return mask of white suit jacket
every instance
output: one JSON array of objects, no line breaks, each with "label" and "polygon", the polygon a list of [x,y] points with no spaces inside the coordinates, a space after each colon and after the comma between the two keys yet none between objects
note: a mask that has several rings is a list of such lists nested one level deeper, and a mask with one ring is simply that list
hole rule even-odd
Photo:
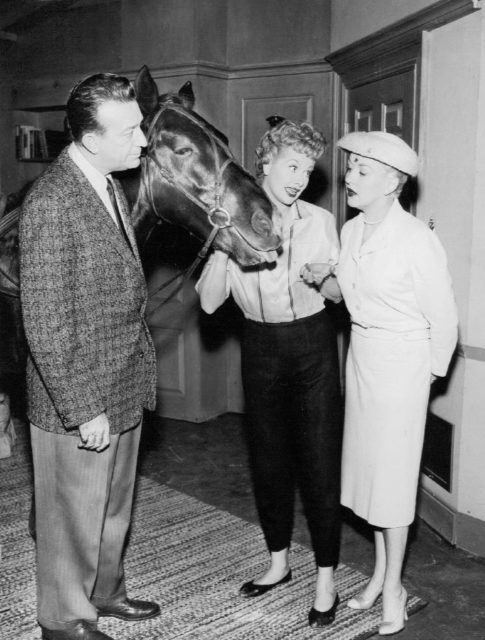
[{"label": "white suit jacket", "polygon": [[368,240],[362,245],[364,222],[362,213],[344,225],[341,236],[341,252],[338,269],[338,279],[345,301],[353,322],[363,327],[373,327],[397,333],[429,331],[431,350],[431,371],[437,375],[445,375],[457,341],[457,311],[445,252],[437,236],[424,223],[405,211],[396,200],[384,221]]}]

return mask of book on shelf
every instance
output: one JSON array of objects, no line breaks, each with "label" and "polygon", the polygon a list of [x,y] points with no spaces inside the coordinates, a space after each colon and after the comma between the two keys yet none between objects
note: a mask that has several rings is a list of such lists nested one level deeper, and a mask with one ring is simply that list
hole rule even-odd
[{"label": "book on shelf", "polygon": [[56,157],[60,152],[67,142],[64,131],[58,131],[44,130],[34,126],[28,125],[16,125],[15,130],[15,139],[16,157],[20,160],[49,160]]}]

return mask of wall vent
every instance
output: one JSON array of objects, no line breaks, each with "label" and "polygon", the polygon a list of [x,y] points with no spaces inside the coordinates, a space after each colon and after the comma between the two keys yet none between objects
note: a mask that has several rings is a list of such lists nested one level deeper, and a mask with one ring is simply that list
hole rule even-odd
[{"label": "wall vent", "polygon": [[428,412],[424,442],[422,462],[422,472],[431,479],[449,492],[451,492],[452,462],[453,442],[454,425],[431,412]]}]

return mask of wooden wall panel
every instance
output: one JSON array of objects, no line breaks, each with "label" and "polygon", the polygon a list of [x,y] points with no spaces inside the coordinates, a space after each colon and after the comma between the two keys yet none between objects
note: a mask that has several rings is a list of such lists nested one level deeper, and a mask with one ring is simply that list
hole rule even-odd
[{"label": "wooden wall panel", "polygon": [[9,51],[8,62],[15,70],[16,79],[24,77],[34,79],[45,75],[52,81],[66,73],[75,75],[77,80],[96,71],[116,71],[120,69],[122,44],[121,37],[121,8],[119,2],[110,2],[105,4],[87,6],[62,12],[30,26],[22,32],[14,47]]},{"label": "wooden wall panel", "polygon": [[122,67],[126,69],[135,69],[144,64],[158,68],[164,65],[192,64],[196,59],[196,50],[194,14],[194,0],[142,0],[124,0],[123,5],[121,29],[122,41]]},{"label": "wooden wall panel", "polygon": [[240,67],[264,63],[278,65],[282,63],[286,64],[321,61],[330,51],[330,0],[305,0],[299,3],[292,0],[228,0],[229,9],[228,18],[228,40],[227,63],[230,67]]},{"label": "wooden wall panel", "polygon": [[[321,130],[328,141],[332,130],[332,74],[329,65],[323,64],[313,65],[289,65],[283,68],[259,67],[232,72],[228,87],[228,129],[232,150],[247,169],[254,174],[254,150],[260,138],[268,128],[267,117],[276,113],[289,118],[309,121]],[[228,410],[233,411],[243,411],[244,406],[240,372],[240,348],[238,339],[231,335],[225,346],[227,357],[227,380]],[[302,197],[325,208],[330,210],[331,196],[330,184],[331,166],[331,153],[328,151],[317,164],[308,188]]]},{"label": "wooden wall panel", "polygon": [[[261,136],[269,128],[265,118],[275,113],[298,120],[307,120],[321,130],[328,141],[332,130],[332,101],[331,97],[332,77],[329,65],[320,64],[312,66],[308,65],[303,70],[297,66],[289,66],[283,74],[280,68],[278,75],[274,69],[271,76],[266,69],[254,69],[252,74],[246,72],[238,77],[235,73],[229,82],[228,107],[228,129],[232,143],[232,148],[247,169],[252,172],[254,165],[254,150]],[[310,188],[303,197],[329,210],[331,199],[330,187],[331,163],[331,155],[328,151],[318,162],[311,181]]]},{"label": "wooden wall panel", "polygon": [[151,330],[158,357],[158,385],[159,393],[181,397],[185,395],[186,388],[185,381],[185,364],[184,335],[181,329],[154,327],[152,325]]},{"label": "wooden wall panel", "polygon": [[313,96],[283,96],[281,97],[265,97],[243,98],[241,104],[241,119],[243,144],[242,149],[242,163],[251,171],[254,160],[254,152],[261,137],[268,128],[267,117],[276,114],[283,116],[291,120],[313,122]]}]

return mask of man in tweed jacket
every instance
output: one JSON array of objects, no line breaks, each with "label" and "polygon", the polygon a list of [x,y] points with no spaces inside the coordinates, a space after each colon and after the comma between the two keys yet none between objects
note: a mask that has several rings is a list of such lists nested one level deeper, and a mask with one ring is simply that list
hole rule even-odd
[{"label": "man in tweed jacket", "polygon": [[129,80],[110,74],[97,74],[73,87],[67,105],[67,115],[73,141],[37,181],[25,200],[20,226],[21,302],[29,353],[27,373],[28,405],[34,468],[37,544],[38,619],[44,640],[105,640],[110,637],[97,629],[97,616],[113,616],[126,620],[141,620],[161,613],[157,604],[127,599],[121,554],[130,522],[135,475],[143,409],[154,409],[156,376],[155,351],[144,319],[147,291],[125,198],[110,172],[137,167],[146,139],[140,128],[142,117]]}]

